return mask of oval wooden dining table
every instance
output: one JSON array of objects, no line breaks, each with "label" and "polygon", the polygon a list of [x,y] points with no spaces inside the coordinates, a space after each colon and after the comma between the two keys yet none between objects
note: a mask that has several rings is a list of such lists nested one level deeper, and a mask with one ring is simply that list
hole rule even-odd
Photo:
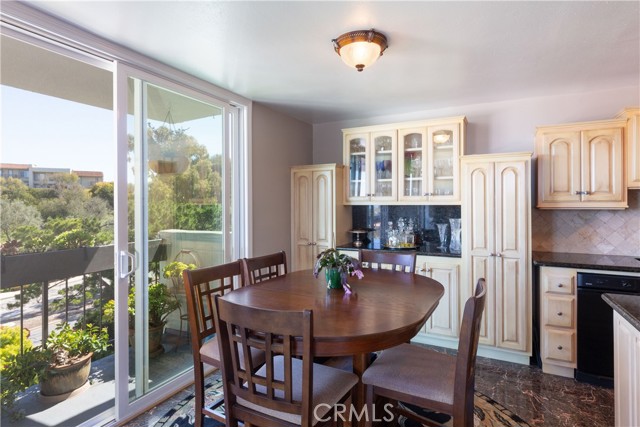
[{"label": "oval wooden dining table", "polygon": [[[383,270],[365,269],[363,279],[349,278],[352,293],[348,294],[343,290],[327,290],[323,270],[318,278],[314,278],[311,270],[296,271],[264,282],[234,290],[222,298],[238,304],[265,309],[298,311],[309,309],[313,311],[314,349],[315,356],[353,356],[353,371],[360,377],[368,365],[369,353],[388,348],[407,342],[418,333],[437,306],[444,292],[444,288],[439,282],[421,275]],[[364,402],[364,386],[359,382],[353,401],[356,408],[361,408]]]}]

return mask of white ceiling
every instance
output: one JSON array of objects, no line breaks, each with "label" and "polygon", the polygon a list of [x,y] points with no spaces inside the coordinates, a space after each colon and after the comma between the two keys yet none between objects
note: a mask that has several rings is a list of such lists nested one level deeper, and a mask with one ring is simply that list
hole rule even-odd
[{"label": "white ceiling", "polygon": [[[246,97],[309,123],[317,123],[512,99],[626,87],[637,88],[640,83],[640,1],[546,2],[409,2],[387,1],[373,2],[193,1],[26,1],[31,5],[103,37]],[[373,28],[388,35],[389,48],[376,64],[360,73],[345,66],[332,48],[331,39],[347,31]]]}]

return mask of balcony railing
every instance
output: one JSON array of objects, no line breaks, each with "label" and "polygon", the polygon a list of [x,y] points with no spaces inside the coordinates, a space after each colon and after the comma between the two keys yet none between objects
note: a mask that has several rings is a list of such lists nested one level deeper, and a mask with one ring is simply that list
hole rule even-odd
[{"label": "balcony railing", "polygon": [[[95,309],[98,319],[94,323],[102,327],[102,302],[105,291],[113,291],[112,278],[114,274],[114,245],[108,246],[92,247],[36,253],[12,255],[1,255],[0,260],[0,287],[3,291],[11,289],[18,293],[2,293],[4,301],[14,295],[17,297],[13,304],[17,306],[17,310],[4,310],[1,316],[2,324],[13,323],[20,327],[30,329],[30,339],[34,345],[40,344],[42,340],[58,322],[73,322],[82,316],[86,316],[89,310]],[[158,262],[166,260],[167,246],[162,239],[149,241],[149,253],[151,258],[152,274],[159,278]],[[97,280],[97,295],[88,300],[85,292],[88,280]],[[40,295],[33,295],[30,302],[26,303],[27,297],[25,292],[32,291],[35,284],[41,288]],[[72,295],[71,290],[75,286],[80,286],[80,292]],[[80,295],[80,301],[72,301],[73,295]],[[57,310],[51,310],[52,301],[56,303]],[[133,243],[129,249],[133,253]],[[24,345],[21,341],[21,352]],[[61,298],[56,297],[61,294]]]}]

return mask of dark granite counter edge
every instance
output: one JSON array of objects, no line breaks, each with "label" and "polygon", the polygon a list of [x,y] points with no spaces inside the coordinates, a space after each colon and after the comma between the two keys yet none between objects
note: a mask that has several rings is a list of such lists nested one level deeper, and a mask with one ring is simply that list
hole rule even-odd
[{"label": "dark granite counter edge", "polygon": [[633,257],[629,256],[614,256],[587,254],[564,253],[542,252],[533,251],[532,256],[533,266],[540,266],[559,267],[594,270],[603,270],[640,273],[640,261]]},{"label": "dark granite counter edge", "polygon": [[[461,259],[461,254],[450,253],[434,250],[426,250],[423,248],[417,248],[417,256],[430,256],[439,257],[456,258]],[[396,249],[398,250],[390,249],[363,247],[357,248],[350,244],[345,244],[341,245],[337,245],[335,249],[344,250],[352,250],[354,251],[362,249],[367,249],[384,251],[395,252],[404,250],[402,249]]]},{"label": "dark granite counter edge", "polygon": [[612,294],[606,293],[601,296],[612,308],[624,318],[640,332],[640,295],[632,295]]}]

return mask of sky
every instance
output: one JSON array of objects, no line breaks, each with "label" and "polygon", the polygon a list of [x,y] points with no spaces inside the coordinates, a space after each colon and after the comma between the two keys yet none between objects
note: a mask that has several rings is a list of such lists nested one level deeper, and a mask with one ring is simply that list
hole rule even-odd
[{"label": "sky", "polygon": [[[2,85],[0,89],[0,162],[30,164],[40,167],[63,168],[87,171],[101,171],[104,175],[104,181],[113,181],[116,173],[116,154],[114,140],[113,111]],[[206,145],[211,155],[221,153],[221,117],[214,118],[208,117],[180,125],[188,129],[187,133],[195,137],[199,143]]]}]

